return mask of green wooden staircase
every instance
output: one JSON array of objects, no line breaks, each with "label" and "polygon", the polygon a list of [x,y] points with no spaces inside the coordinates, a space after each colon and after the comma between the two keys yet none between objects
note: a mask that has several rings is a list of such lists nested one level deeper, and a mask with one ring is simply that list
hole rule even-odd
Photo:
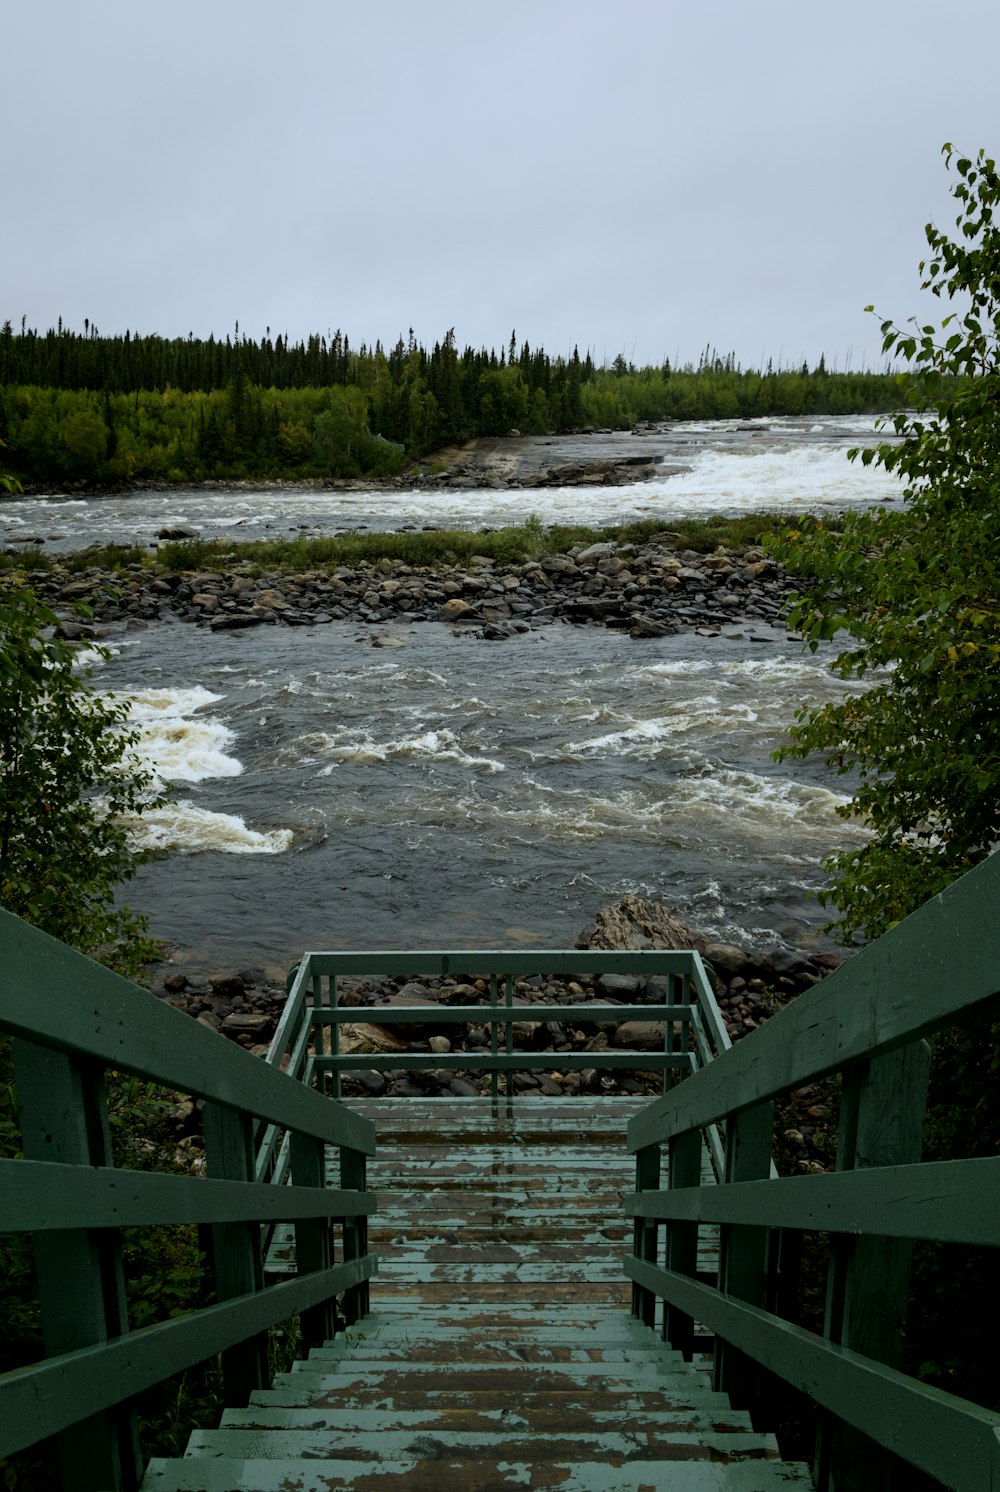
[{"label": "green wooden staircase", "polygon": [[[1000,1156],[919,1161],[929,1050],[924,1039],[964,1021],[995,1021],[1000,982],[1000,853],[990,858],[731,1049],[700,957],[690,952],[312,953],[303,958],[267,1061],[254,1056],[5,912],[0,912],[0,1032],[11,1038],[24,1155],[0,1161],[0,1232],[31,1234],[45,1355],[0,1376],[0,1459],[51,1440],[66,1492],[375,1488],[559,1488],[566,1492],[805,1487],[822,1492],[892,1492],[915,1485],[993,1492],[1000,1486],[1000,1414],[908,1376],[904,1354],[910,1249],[920,1239],[967,1252],[1000,1245]],[[478,1069],[489,1076],[484,1099],[341,1102],[340,1075],[374,1060],[339,1048],[342,1026],[358,1015],[341,997],[345,976],[378,972],[448,982],[443,1023],[478,1023],[489,1032],[479,1054],[402,1049],[378,1067]],[[659,1052],[560,1050],[558,1068],[632,1068],[663,1073],[663,1094],[652,1101],[516,1097],[506,1086],[518,1069],[553,1069],[552,1053],[514,1049],[514,1027],[568,1016],[517,990],[556,989],[572,975],[574,1024],[657,1020],[664,1034]],[[116,1168],[104,1093],[109,1068],[202,1100],[207,1177]],[[124,1228],[197,1224],[210,1242],[212,1304],[133,1331],[121,1255]],[[183,1458],[145,1463],[136,1428],[135,1396],[217,1355],[227,1402],[219,1429],[194,1433]],[[839,1149],[830,1174],[775,1177],[772,1161],[775,1098],[839,1074]],[[828,1239],[826,1311],[821,1332],[790,1319],[787,1280],[802,1233]],[[813,1402],[818,1434],[811,1470],[781,1461],[771,1437],[774,1385],[784,1382]],[[267,1331],[296,1315],[308,1355],[272,1383],[267,1376]],[[597,999],[601,974],[627,975],[646,996],[634,1008]],[[393,1025],[434,1023],[426,1004],[390,1011]]]},{"label": "green wooden staircase", "polygon": [[[633,1177],[620,1137],[644,1099],[501,1099],[382,1100],[355,1105],[380,1136],[368,1177],[380,1200],[368,1232],[380,1269],[371,1284],[373,1311],[250,1398],[248,1407],[224,1410],[219,1430],[194,1432],[183,1460],[151,1462],[142,1486],[150,1492],[213,1492],[239,1488],[270,1492],[457,1488],[558,1487],[567,1492],[651,1488],[755,1492],[814,1485],[805,1470],[780,1461],[773,1436],[754,1434],[747,1413],[735,1411],[707,1377],[629,1313],[630,1293],[621,1264],[631,1236],[622,1208]],[[267,1262],[275,1276],[294,1269],[294,1239],[280,1229]],[[705,1230],[700,1268],[710,1278],[717,1267],[717,1230]]]}]

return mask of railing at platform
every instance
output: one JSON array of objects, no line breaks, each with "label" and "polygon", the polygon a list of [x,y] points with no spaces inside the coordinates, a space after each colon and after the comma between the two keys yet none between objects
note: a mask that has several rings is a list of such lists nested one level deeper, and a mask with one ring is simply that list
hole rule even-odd
[{"label": "railing at platform", "polygon": [[[662,1072],[665,1092],[677,1078],[697,1069],[731,1046],[715,996],[710,973],[696,952],[669,950],[582,951],[578,950],[450,950],[446,951],[307,952],[290,973],[286,1006],[268,1054],[268,1061],[340,1097],[342,1074],[359,1070],[393,1072],[433,1069],[491,1076],[491,1095],[497,1099],[502,1074],[508,1100],[516,1095],[510,1078],[516,1071],[577,1070]],[[662,1050],[613,1049],[526,1051],[514,1047],[514,1025],[521,1021],[571,1023],[574,1027],[631,1021],[664,1023]],[[340,1027],[357,1022],[388,1027],[473,1024],[489,1028],[488,1047],[437,1054],[419,1050],[347,1054],[340,1050]],[[344,980],[400,977],[429,981],[452,978],[467,984],[481,979],[489,995],[478,1004],[343,1005],[339,997]],[[595,977],[612,973],[661,984],[663,1000],[625,1004],[597,999],[571,1003],[515,1001],[515,981],[534,976]],[[257,1175],[283,1178],[288,1163],[273,1127],[261,1136]],[[713,1136],[714,1157],[721,1163],[721,1147]]]}]

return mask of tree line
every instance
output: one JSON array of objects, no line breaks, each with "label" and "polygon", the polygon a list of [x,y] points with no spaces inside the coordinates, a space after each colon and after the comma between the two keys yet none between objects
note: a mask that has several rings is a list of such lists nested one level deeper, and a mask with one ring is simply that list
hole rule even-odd
[{"label": "tree line", "polygon": [[134,334],[104,336],[88,322],[83,335],[59,326],[44,333],[6,322],[0,332],[0,427],[9,469],[28,484],[184,482],[208,479],[388,476],[442,447],[480,436],[543,434],[589,428],[627,428],[639,421],[880,412],[895,407],[900,396],[893,373],[829,373],[822,358],[815,367],[746,369],[707,348],[696,365],[637,368],[620,356],[608,367],[597,367],[590,355],[553,356],[512,336],[508,347],[459,351],[452,329],[428,351],[412,334],[387,353],[379,343],[354,349],[340,332],[295,343],[282,335],[255,340],[239,333],[224,339],[172,339]]}]

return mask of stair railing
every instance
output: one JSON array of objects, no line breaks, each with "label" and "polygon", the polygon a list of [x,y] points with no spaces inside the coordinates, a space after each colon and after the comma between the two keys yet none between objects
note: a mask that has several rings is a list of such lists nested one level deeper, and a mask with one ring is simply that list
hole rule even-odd
[{"label": "stair railing", "polygon": [[[662,1071],[664,1092],[679,1075],[690,1073],[730,1045],[707,970],[697,952],[645,949],[617,951],[567,950],[495,950],[306,952],[290,972],[288,1000],[267,1060],[283,1064],[340,1097],[342,1074],[360,1070],[384,1072],[435,1070],[490,1074],[492,1098],[500,1097],[500,1075],[504,1075],[506,1099],[515,1098],[512,1074],[519,1071]],[[612,1048],[577,1051],[516,1049],[513,1029],[518,1022],[557,1022],[583,1026],[625,1021],[663,1022],[663,1046],[658,1051]],[[515,980],[548,975],[569,979],[582,975],[618,974],[662,981],[665,995],[660,1001],[623,1004],[598,999],[575,1003],[515,1002]],[[344,1005],[340,999],[343,980],[401,976],[416,979],[460,978],[464,983],[479,979],[488,984],[488,997],[480,1004]],[[347,1053],[341,1050],[340,1029],[351,1022],[384,1027],[474,1025],[488,1028],[487,1047],[442,1053],[409,1050]],[[284,1163],[272,1133],[261,1138],[260,1169],[273,1166],[278,1177]]]},{"label": "stair railing", "polygon": [[[306,1341],[322,1341],[334,1334],[336,1297],[341,1296],[349,1321],[367,1312],[367,1283],[376,1267],[366,1245],[366,1224],[376,1200],[365,1188],[365,1162],[375,1149],[373,1125],[168,1005],[7,913],[0,910],[0,1032],[12,1037],[24,1158],[0,1161],[1,1230],[32,1233],[46,1358],[0,1376],[0,1458],[54,1436],[66,1489],[135,1488],[142,1476],[142,1459],[130,1402],[136,1394],[220,1352],[227,1403],[245,1404],[252,1389],[267,1386],[267,1328],[298,1314]],[[114,1167],[103,1080],[110,1068],[202,1099],[208,1177],[142,1172]],[[191,1223],[211,1226],[216,1304],[131,1332],[122,1277],[121,1227]],[[297,1276],[263,1287],[260,1225],[276,1220],[295,1222]],[[286,1135],[291,1184],[278,1186],[258,1181],[253,1132],[255,1121]],[[341,1190],[324,1187],[324,1152],[328,1145],[341,1151]],[[341,1261],[334,1261],[333,1224],[342,1228]]]},{"label": "stair railing", "polygon": [[[1000,991],[1000,858],[987,860],[732,1048],[652,1103],[629,1124],[628,1143],[636,1158],[637,1184],[625,1210],[636,1219],[636,1249],[626,1263],[636,1316],[653,1326],[662,1301],[662,1332],[675,1348],[691,1355],[695,1320],[716,1336],[715,1383],[739,1404],[759,1403],[761,1380],[773,1373],[811,1397],[821,1411],[816,1473],[819,1489],[903,1487],[897,1457],[963,1492],[985,1492],[1000,1485],[1000,1416],[901,1372],[910,1252],[915,1239],[986,1247],[1000,1245],[1000,1157],[919,1164],[929,1056],[924,1037],[969,1016]],[[842,1076],[838,1168],[829,1174],[770,1179],[773,1101],[793,1090],[838,1072]],[[769,1256],[781,1230],[830,1234],[827,1310],[822,1336],[781,1318],[769,1293]],[[720,1123],[726,1132],[722,1185],[700,1186],[702,1131]],[[720,1274],[717,1288],[695,1277],[700,1225],[720,1228]],[[667,1155],[667,1189],[660,1190],[661,1157]]]}]

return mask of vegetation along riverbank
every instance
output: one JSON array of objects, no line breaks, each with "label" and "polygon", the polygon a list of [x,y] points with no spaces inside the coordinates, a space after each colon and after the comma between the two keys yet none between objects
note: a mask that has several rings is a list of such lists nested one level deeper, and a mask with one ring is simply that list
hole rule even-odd
[{"label": "vegetation along riverbank", "polygon": [[238,331],[224,339],[167,339],[130,333],[108,337],[88,323],[82,335],[59,326],[42,334],[23,325],[17,333],[8,320],[0,331],[0,431],[8,470],[30,490],[104,489],[222,480],[420,479],[420,461],[431,457],[425,478],[436,477],[436,453],[478,438],[634,427],[648,421],[756,418],[775,415],[870,414],[897,409],[900,397],[896,376],[888,371],[833,372],[821,357],[814,367],[745,369],[707,347],[696,365],[637,368],[618,356],[609,367],[597,367],[588,355],[553,356],[512,336],[507,348],[459,350],[452,330],[429,350],[411,338],[386,352],[379,343],[354,349],[340,332],[293,344],[285,337],[251,339]]}]

